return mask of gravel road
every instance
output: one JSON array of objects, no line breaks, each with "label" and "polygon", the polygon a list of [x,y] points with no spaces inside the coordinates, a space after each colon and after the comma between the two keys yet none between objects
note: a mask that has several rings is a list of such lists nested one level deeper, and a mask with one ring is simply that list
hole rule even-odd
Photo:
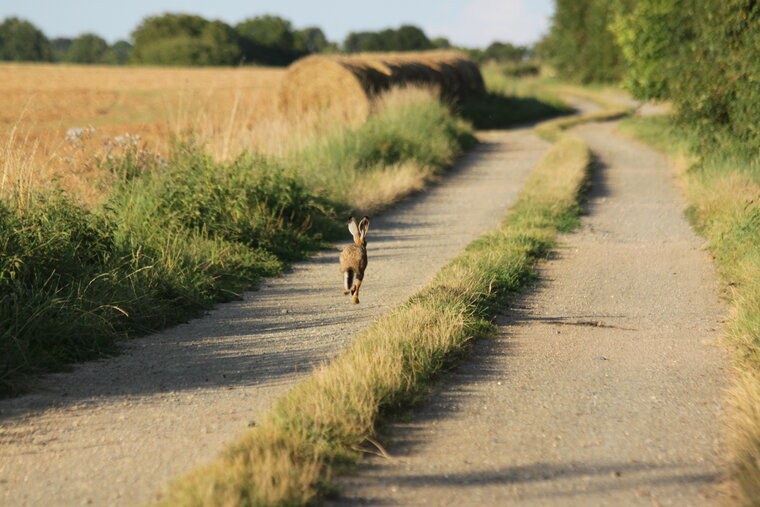
[{"label": "gravel road", "polygon": [[412,420],[388,427],[390,459],[369,457],[353,475],[342,481],[343,496],[334,504],[407,505],[724,505],[731,502],[723,483],[728,466],[722,440],[722,391],[727,385],[727,352],[718,345],[725,311],[719,297],[720,288],[711,261],[683,217],[683,203],[672,182],[672,172],[666,161],[647,147],[613,134],[614,122],[581,126],[574,131],[587,141],[599,160],[581,230],[565,237],[557,258],[543,265],[540,287],[499,318],[500,332],[495,339],[479,341],[470,360],[446,378]]},{"label": "gravel road", "polygon": [[0,505],[130,505],[147,503],[167,480],[213,458],[278,396],[309,373],[316,364],[328,360],[347,347],[353,337],[383,313],[407,299],[465,245],[499,222],[532,168],[549,147],[526,129],[480,134],[483,143],[463,158],[440,184],[405,201],[389,213],[373,218],[368,237],[369,262],[358,306],[342,295],[337,252],[325,252],[295,266],[287,276],[266,281],[260,291],[246,294],[243,301],[220,305],[206,316],[157,334],[129,342],[121,356],[77,366],[73,372],[46,376],[34,393],[14,399],[0,400]]}]

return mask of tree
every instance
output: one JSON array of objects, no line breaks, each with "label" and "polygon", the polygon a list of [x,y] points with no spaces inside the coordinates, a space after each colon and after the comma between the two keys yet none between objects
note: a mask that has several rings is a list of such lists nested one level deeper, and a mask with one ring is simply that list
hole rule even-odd
[{"label": "tree", "polygon": [[385,29],[379,32],[353,32],[349,33],[344,42],[344,50],[350,53],[357,52],[409,51],[413,51],[431,49],[435,47],[420,28],[412,25],[404,25],[397,29]]},{"label": "tree", "polygon": [[760,140],[757,122],[760,117],[760,29],[760,4],[755,0],[684,0],[675,3],[667,0],[642,0],[630,13],[618,16],[613,27],[627,64],[624,83],[639,98],[667,99],[673,102],[679,122],[700,134],[703,150],[709,151],[728,140],[736,142],[736,149],[748,148],[756,155]]},{"label": "tree", "polygon": [[71,46],[73,39],[69,38],[57,38],[50,41],[52,50],[53,60],[59,62],[64,60],[66,52],[68,51]]},{"label": "tree", "polygon": [[285,49],[293,49],[295,39],[291,23],[283,18],[277,16],[265,15],[245,20],[235,26],[236,31],[242,36],[247,38],[257,45],[268,47],[275,47]]},{"label": "tree", "polygon": [[391,50],[396,51],[412,51],[432,49],[433,45],[425,34],[423,30],[413,25],[402,25],[395,33],[395,35],[392,39],[392,46]]},{"label": "tree", "polygon": [[529,56],[530,52],[529,48],[522,46],[516,46],[510,43],[504,43],[496,41],[488,46],[484,52],[485,59],[503,62],[520,62]]},{"label": "tree", "polygon": [[121,65],[127,63],[129,60],[131,52],[133,48],[132,44],[127,41],[123,40],[119,40],[112,45],[110,49],[113,56],[113,63]]},{"label": "tree", "polygon": [[555,13],[552,19],[549,33],[539,45],[540,55],[555,67],[560,77],[586,83],[593,82],[609,82],[618,80],[623,72],[623,59],[618,46],[609,26],[616,14],[628,12],[634,0],[555,0]]},{"label": "tree", "polygon": [[344,50],[349,53],[379,51],[385,50],[378,33],[374,32],[350,32],[344,41],[343,46]]},{"label": "tree", "polygon": [[30,22],[15,17],[5,18],[0,27],[0,60],[13,61],[52,61],[53,55],[51,44],[45,35]]},{"label": "tree", "polygon": [[452,45],[448,39],[443,37],[439,37],[431,40],[431,45],[436,49],[448,49],[452,48]]},{"label": "tree", "polygon": [[228,25],[220,21],[209,21],[199,16],[179,14],[164,14],[166,15],[146,18],[131,35],[135,43],[130,58],[132,62],[142,64],[177,65],[235,65],[241,60],[240,42],[238,34]]},{"label": "tree", "polygon": [[315,53],[324,52],[330,45],[330,44],[322,30],[317,27],[308,27],[294,32],[294,37],[295,41],[294,45],[295,49],[302,51],[306,51],[310,53]]},{"label": "tree", "polygon": [[83,63],[87,64],[104,63],[108,63],[112,60],[109,47],[106,41],[97,35],[90,33],[85,33],[73,40],[68,50],[64,56],[64,61],[72,63]]},{"label": "tree", "polygon": [[248,19],[236,25],[235,29],[241,40],[242,53],[246,61],[261,63],[271,65],[286,65],[307,53],[306,47],[298,47],[296,36],[289,21],[277,16],[266,15]]}]

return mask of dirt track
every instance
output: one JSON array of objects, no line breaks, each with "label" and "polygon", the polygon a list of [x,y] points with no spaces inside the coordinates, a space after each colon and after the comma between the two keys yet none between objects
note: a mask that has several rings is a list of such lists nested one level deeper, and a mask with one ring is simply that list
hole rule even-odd
[{"label": "dirt track", "polygon": [[222,305],[203,318],[128,344],[122,356],[79,366],[74,372],[48,376],[36,392],[20,398],[0,401],[0,505],[125,505],[146,503],[169,478],[212,459],[228,441],[240,434],[272,400],[306,375],[315,364],[332,358],[375,318],[408,298],[466,244],[497,224],[516,195],[528,173],[549,146],[526,130],[482,134],[484,143],[460,161],[443,183],[373,220],[368,238],[369,263],[359,305],[354,307],[342,293],[336,252],[324,253],[296,266],[289,275],[267,282],[260,291],[246,295],[244,301]]},{"label": "dirt track", "polygon": [[444,382],[411,422],[396,424],[387,431],[394,444],[387,447],[392,459],[368,458],[354,475],[342,481],[343,497],[335,504],[406,505],[709,505],[731,503],[721,485],[728,468],[721,438],[721,393],[726,384],[727,353],[718,345],[725,308],[719,302],[719,288],[712,264],[683,217],[681,197],[674,188],[668,163],[651,149],[613,134],[614,124],[591,124],[575,129],[599,158],[581,231],[565,237],[558,258],[543,265],[540,288],[501,317],[498,337],[478,343],[472,358]]}]

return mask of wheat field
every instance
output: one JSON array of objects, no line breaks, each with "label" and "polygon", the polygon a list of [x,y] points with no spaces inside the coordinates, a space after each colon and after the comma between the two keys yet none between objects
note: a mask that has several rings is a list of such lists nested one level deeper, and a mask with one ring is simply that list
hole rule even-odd
[{"label": "wheat field", "polygon": [[284,125],[277,112],[276,92],[285,69],[248,67],[216,68],[131,67],[0,63],[0,192],[21,187],[26,190],[52,184],[74,193],[85,203],[96,203],[108,185],[108,176],[97,170],[97,161],[131,145],[157,156],[166,155],[173,139],[192,137],[205,146],[209,154],[219,159],[226,159],[245,151],[277,152],[283,148],[294,127]]}]

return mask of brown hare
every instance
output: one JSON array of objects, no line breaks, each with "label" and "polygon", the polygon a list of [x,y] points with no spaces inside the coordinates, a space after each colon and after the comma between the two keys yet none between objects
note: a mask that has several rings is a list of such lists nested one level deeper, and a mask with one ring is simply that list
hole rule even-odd
[{"label": "brown hare", "polygon": [[359,304],[359,291],[367,264],[366,241],[366,237],[370,222],[368,217],[364,216],[358,224],[354,217],[350,217],[348,224],[348,228],[354,239],[354,244],[345,247],[340,255],[340,270],[343,275],[344,288],[343,294],[351,294],[353,304]]}]

